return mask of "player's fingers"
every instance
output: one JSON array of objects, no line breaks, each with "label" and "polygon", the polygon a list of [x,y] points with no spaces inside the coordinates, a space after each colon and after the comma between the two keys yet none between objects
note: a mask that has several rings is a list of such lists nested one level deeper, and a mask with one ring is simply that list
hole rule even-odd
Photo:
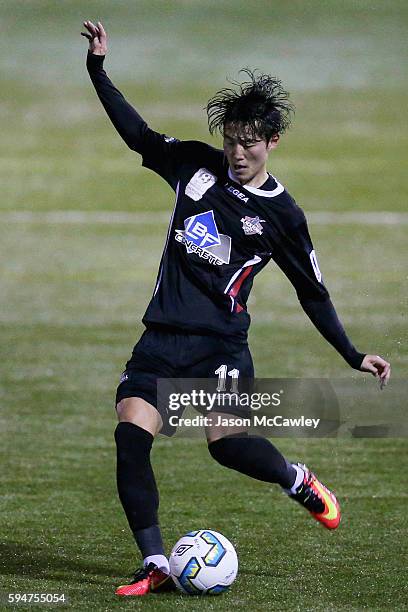
[{"label": "player's fingers", "polygon": [[92,40],[98,37],[98,34],[94,27],[93,28],[91,24],[90,26],[90,22],[84,22],[84,24],[88,31],[90,35],[89,41],[90,40]]},{"label": "player's fingers", "polygon": [[383,375],[390,367],[390,366],[389,362],[378,356],[374,356],[376,357],[373,359],[373,363],[379,370],[381,375]]},{"label": "player's fingers", "polygon": [[375,376],[378,376],[378,369],[372,362],[367,360],[364,366],[365,371],[369,372]]},{"label": "player's fingers", "polygon": [[376,363],[381,364],[383,366],[387,365],[388,363],[387,361],[380,356],[379,355],[375,355],[374,359]]},{"label": "player's fingers", "polygon": [[389,379],[390,378],[385,378],[387,379],[380,379],[380,390],[382,390],[387,386]]},{"label": "player's fingers", "polygon": [[371,373],[374,377],[378,375],[377,361],[377,357],[372,355],[366,355],[364,358],[360,369],[367,372]]},{"label": "player's fingers", "polygon": [[102,36],[100,31],[98,27],[96,26],[95,25],[96,37],[99,43],[100,41],[101,43]]},{"label": "player's fingers", "polygon": [[378,373],[377,377],[379,377],[380,381],[380,389],[383,389],[387,384],[390,377],[390,364],[385,360],[381,357],[377,355],[373,356],[370,356],[369,363],[373,365],[377,369]]},{"label": "player's fingers", "polygon": [[93,37],[89,34],[87,33],[81,32],[81,35],[85,37],[90,41],[92,41]]},{"label": "player's fingers", "polygon": [[383,390],[384,388],[388,383],[390,376],[390,368],[388,368],[386,372],[381,374],[380,379],[380,389]]},{"label": "player's fingers", "polygon": [[87,24],[86,26],[87,28],[92,34],[97,35],[97,29],[94,23],[88,20],[86,23]]},{"label": "player's fingers", "polygon": [[101,22],[98,21],[97,24],[101,37],[107,37],[106,31],[105,31],[103,26]]},{"label": "player's fingers", "polygon": [[390,378],[391,368],[389,363],[387,363],[385,367],[383,369],[380,376],[385,385],[386,384]]},{"label": "player's fingers", "polygon": [[389,362],[388,362],[381,358],[379,358],[378,360],[377,358],[376,365],[378,365],[383,370],[385,370],[389,368],[390,366]]}]

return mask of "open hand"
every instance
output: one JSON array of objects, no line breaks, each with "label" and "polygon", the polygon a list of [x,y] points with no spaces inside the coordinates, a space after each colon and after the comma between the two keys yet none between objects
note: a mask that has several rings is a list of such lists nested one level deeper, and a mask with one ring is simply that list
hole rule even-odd
[{"label": "open hand", "polygon": [[81,32],[81,35],[85,37],[89,40],[89,52],[93,54],[102,56],[106,55],[107,51],[107,35],[101,22],[97,22],[95,26],[90,20],[82,22],[88,32]]},{"label": "open hand", "polygon": [[380,389],[383,389],[388,382],[390,377],[391,372],[391,368],[390,364],[378,355],[365,355],[359,370],[372,373],[380,382]]}]

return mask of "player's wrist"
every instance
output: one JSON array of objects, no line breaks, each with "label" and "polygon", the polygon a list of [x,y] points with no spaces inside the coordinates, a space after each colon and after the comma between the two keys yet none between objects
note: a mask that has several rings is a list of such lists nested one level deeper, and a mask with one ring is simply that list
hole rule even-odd
[{"label": "player's wrist", "polygon": [[86,62],[88,68],[100,68],[103,66],[104,58],[105,60],[105,55],[101,55],[93,53],[92,51],[88,50]]},{"label": "player's wrist", "polygon": [[366,354],[358,352],[359,351],[355,350],[348,356],[347,361],[352,368],[360,371],[362,363],[366,355]]}]

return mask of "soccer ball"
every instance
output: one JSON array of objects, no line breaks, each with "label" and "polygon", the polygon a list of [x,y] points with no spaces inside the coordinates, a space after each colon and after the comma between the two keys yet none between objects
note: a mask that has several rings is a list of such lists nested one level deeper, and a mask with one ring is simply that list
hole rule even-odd
[{"label": "soccer ball", "polygon": [[178,589],[190,595],[219,594],[227,590],[237,576],[238,570],[238,559],[234,547],[226,537],[216,531],[206,530],[190,531],[177,541],[171,553],[169,561],[171,575]]}]

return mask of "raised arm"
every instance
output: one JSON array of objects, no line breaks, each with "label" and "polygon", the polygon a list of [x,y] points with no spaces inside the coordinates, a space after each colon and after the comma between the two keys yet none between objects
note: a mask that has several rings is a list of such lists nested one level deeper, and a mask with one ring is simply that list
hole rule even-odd
[{"label": "raised arm", "polygon": [[89,46],[87,60],[87,69],[98,96],[114,126],[129,148],[143,155],[146,144],[146,139],[148,127],[146,123],[139,114],[126,100],[120,91],[111,82],[103,68],[103,64],[107,50],[107,35],[103,25],[99,21],[96,26],[90,21],[83,22],[88,33],[82,33],[89,41]]},{"label": "raised arm", "polygon": [[89,40],[87,63],[88,71],[98,96],[110,119],[116,129],[129,148],[142,155],[144,166],[154,171],[167,181],[175,191],[178,182],[180,165],[190,156],[188,144],[152,130],[133,107],[126,100],[122,94],[111,82],[103,68],[103,64],[107,50],[107,35],[103,25],[99,22],[95,25],[90,21],[85,21],[84,25],[88,32],[81,33]]}]

